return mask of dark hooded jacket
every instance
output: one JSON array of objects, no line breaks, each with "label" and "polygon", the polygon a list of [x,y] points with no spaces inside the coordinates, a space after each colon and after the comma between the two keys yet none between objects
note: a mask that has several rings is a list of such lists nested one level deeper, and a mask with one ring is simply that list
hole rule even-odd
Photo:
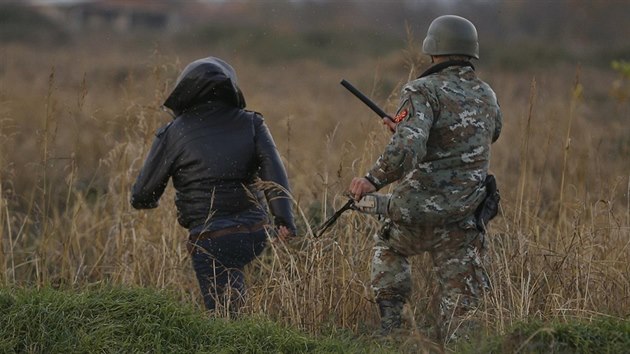
[{"label": "dark hooded jacket", "polygon": [[141,209],[156,207],[170,177],[176,190],[176,204],[179,223],[193,232],[216,229],[235,223],[252,224],[266,217],[262,203],[261,189],[253,184],[258,180],[273,182],[274,187],[265,189],[266,198],[276,226],[286,226],[295,233],[295,227],[288,195],[289,187],[286,173],[271,135],[260,114],[244,110],[245,101],[236,81],[236,76],[231,66],[219,59],[210,57],[190,63],[178,78],[174,89],[163,105],[175,112],[176,118],[158,131],[150,151],[132,190],[131,204],[134,208]]}]

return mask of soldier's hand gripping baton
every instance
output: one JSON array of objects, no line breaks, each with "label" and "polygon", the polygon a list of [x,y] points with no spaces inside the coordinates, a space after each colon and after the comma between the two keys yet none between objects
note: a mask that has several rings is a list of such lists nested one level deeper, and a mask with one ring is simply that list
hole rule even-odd
[{"label": "soldier's hand gripping baton", "polygon": [[386,118],[393,122],[394,122],[393,118],[386,113],[375,103],[350,83],[344,79],[339,83],[343,86],[360,100],[365,104],[373,111],[382,118]]},{"label": "soldier's hand gripping baton", "polygon": [[328,219],[319,227],[319,230],[315,237],[317,237],[321,236],[328,228],[334,224],[341,214],[347,210],[355,208],[354,207],[354,203],[355,203],[354,199],[350,198],[349,198],[347,202]]}]

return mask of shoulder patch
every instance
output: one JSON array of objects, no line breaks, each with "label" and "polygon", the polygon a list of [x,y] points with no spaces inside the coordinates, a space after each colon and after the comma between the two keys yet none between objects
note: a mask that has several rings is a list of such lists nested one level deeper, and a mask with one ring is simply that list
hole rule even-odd
[{"label": "shoulder patch", "polygon": [[161,137],[168,129],[172,124],[173,122],[174,121],[170,121],[170,122],[163,126],[158,129],[155,134],[156,137]]},{"label": "shoulder patch", "polygon": [[401,122],[404,119],[408,116],[409,112],[407,108],[403,108],[403,109],[398,112],[398,113],[394,118],[394,122],[397,123]]},{"label": "shoulder patch", "polygon": [[403,121],[409,117],[412,114],[413,108],[411,101],[407,97],[402,103],[398,109],[393,121],[397,124]]}]

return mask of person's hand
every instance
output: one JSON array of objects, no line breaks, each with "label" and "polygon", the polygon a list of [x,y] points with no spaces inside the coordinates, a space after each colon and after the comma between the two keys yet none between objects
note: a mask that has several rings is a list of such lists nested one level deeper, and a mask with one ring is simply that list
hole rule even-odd
[{"label": "person's hand", "polygon": [[277,229],[277,239],[280,241],[284,242],[295,236],[286,226],[279,226]]},{"label": "person's hand", "polygon": [[355,177],[351,182],[349,189],[350,193],[356,201],[360,200],[364,194],[369,193],[376,191],[376,187],[364,177]]},{"label": "person's hand", "polygon": [[386,117],[382,119],[384,125],[386,125],[390,131],[390,132],[394,133],[396,129],[397,124],[391,119],[388,117]]}]

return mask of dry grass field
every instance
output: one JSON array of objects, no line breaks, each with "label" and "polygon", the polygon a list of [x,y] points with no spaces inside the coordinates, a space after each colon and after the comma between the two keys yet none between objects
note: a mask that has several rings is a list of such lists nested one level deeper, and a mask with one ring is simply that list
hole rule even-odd
[{"label": "dry grass field", "polygon": [[[175,50],[167,45],[137,44],[96,37],[57,48],[3,44],[0,71],[0,284],[84,288],[110,283],[173,290],[184,301],[202,305],[184,244],[186,231],[177,226],[171,186],[156,210],[134,211],[129,204],[129,191],[157,128],[172,119],[159,108],[178,73],[189,61],[209,55],[206,48]],[[630,308],[630,132],[627,121],[630,103],[612,92],[621,75],[613,70],[567,63],[544,69],[511,72],[479,63],[478,74],[495,88],[504,112],[504,131],[493,148],[491,169],[500,183],[502,210],[489,229],[491,260],[487,267],[494,285],[478,315],[490,333],[501,333],[518,321],[535,319],[565,321],[601,317],[629,318]],[[349,212],[324,236],[315,239],[312,230],[344,202],[343,192],[353,176],[362,175],[377,158],[389,135],[372,113],[338,84],[342,78],[349,80],[391,112],[396,108],[398,87],[427,66],[427,61],[407,48],[341,65],[306,59],[262,63],[238,52],[219,50],[211,52],[234,65],[250,109],[263,113],[289,170],[301,238],[288,244],[274,244],[248,270],[250,289],[247,310],[316,334],[340,327],[361,334],[372,330],[379,321],[368,283],[372,237],[379,224],[370,217]],[[424,256],[413,259],[415,296],[407,316],[421,329],[427,325],[428,300],[434,289],[430,260]]]}]

